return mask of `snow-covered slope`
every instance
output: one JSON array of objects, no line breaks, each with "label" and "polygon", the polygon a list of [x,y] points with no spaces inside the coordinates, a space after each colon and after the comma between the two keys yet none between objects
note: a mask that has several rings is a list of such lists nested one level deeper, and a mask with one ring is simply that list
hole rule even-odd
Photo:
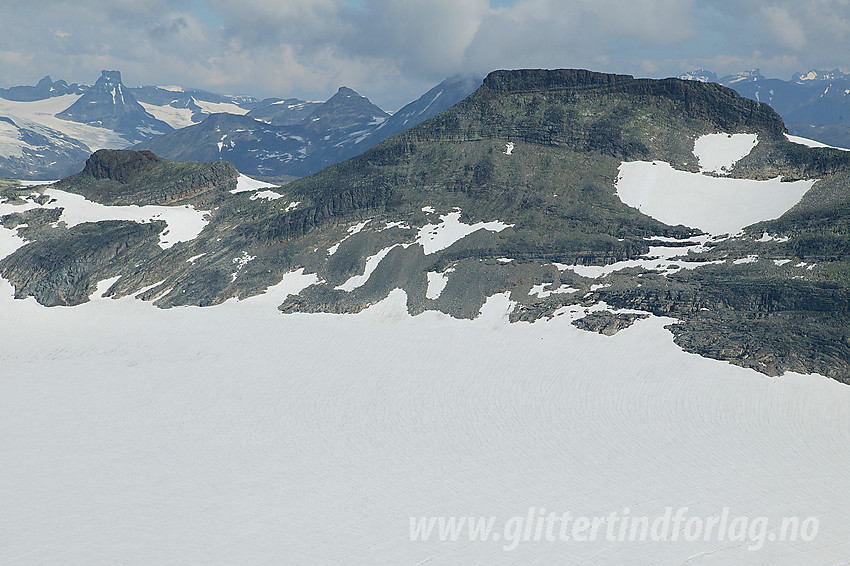
[{"label": "snow-covered slope", "polygon": [[115,148],[126,148],[132,143],[115,131],[105,128],[61,119],[55,116],[78,101],[81,95],[73,94],[60,96],[32,102],[24,102],[12,101],[0,98],[0,116],[9,117],[17,123],[27,124],[31,123],[52,129],[83,143],[93,151],[106,147]]},{"label": "snow-covered slope", "polygon": [[[0,326],[2,444],[0,562],[17,564],[170,563],[333,564],[580,564],[584,563],[681,564],[698,557],[701,564],[837,564],[850,553],[850,531],[845,518],[850,492],[843,480],[850,454],[850,389],[825,377],[790,375],[777,379],[679,351],[659,318],[644,319],[612,338],[575,329],[565,314],[545,323],[504,325],[505,298],[493,297],[478,320],[464,323],[430,313],[412,318],[405,313],[401,291],[361,315],[280,315],[273,309],[283,296],[315,281],[297,273],[267,296],[207,309],[181,308],[162,311],[140,301],[103,299],[70,309],[47,309],[28,301],[13,301],[4,281],[0,298],[5,323]],[[528,513],[606,517],[613,512],[662,520],[668,506],[688,517],[739,516],[758,526],[739,539],[686,540],[682,525],[675,540],[607,540],[603,527],[594,541],[518,540],[513,551],[504,539]],[[457,542],[410,541],[410,517],[492,516],[499,538],[470,542],[465,529]],[[816,517],[818,529],[811,542],[778,540],[782,516]]]}]

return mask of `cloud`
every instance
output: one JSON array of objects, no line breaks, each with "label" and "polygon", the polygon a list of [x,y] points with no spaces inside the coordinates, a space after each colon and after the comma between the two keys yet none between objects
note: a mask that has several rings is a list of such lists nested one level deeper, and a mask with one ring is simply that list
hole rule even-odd
[{"label": "cloud", "polygon": [[800,51],[807,43],[806,34],[800,21],[792,16],[786,8],[779,6],[771,5],[762,7],[760,14],[769,33],[782,45],[793,51]]},{"label": "cloud", "polygon": [[0,75],[10,84],[31,84],[46,73],[75,82],[94,82],[102,68],[120,69],[128,84],[177,84],[223,92],[325,99],[344,83],[392,110],[419,95],[447,75],[462,72],[484,73],[497,68],[540,67],[579,67],[652,76],[670,76],[698,63],[721,73],[759,66],[765,74],[846,66],[844,55],[850,48],[850,0],[517,0],[507,3],[484,0],[113,0],[45,0],[39,2],[7,0],[4,4],[4,34],[0,35]]}]

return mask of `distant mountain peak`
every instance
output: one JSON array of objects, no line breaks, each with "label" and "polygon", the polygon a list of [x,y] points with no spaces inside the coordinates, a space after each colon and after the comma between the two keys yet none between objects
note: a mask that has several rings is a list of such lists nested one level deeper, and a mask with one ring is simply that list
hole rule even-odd
[{"label": "distant mountain peak", "polygon": [[46,75],[39,80],[35,86],[14,86],[7,88],[0,88],[0,98],[22,102],[31,102],[69,94],[82,94],[86,87],[76,84],[69,85],[63,80],[53,82],[49,75]]},{"label": "distant mountain peak", "polygon": [[792,77],[792,81],[798,84],[803,84],[815,81],[822,81],[837,80],[847,78],[849,75],[837,69],[830,71],[813,69],[805,73],[795,73]]},{"label": "distant mountain peak", "polygon": [[755,69],[731,74],[721,78],[719,82],[723,84],[728,85],[743,81],[751,81],[764,80],[765,78],[761,73],[759,68],[755,68]]},{"label": "distant mountain peak", "polygon": [[714,72],[704,69],[697,69],[678,76],[677,78],[684,80],[693,80],[701,82],[717,82],[718,77]]},{"label": "distant mountain peak", "polygon": [[121,84],[121,76],[120,71],[116,70],[102,70],[102,74],[98,81],[99,84],[101,81],[114,83]]},{"label": "distant mountain peak", "polygon": [[140,141],[155,135],[172,131],[172,127],[149,114],[138,102],[133,95],[122,83],[120,71],[114,70],[103,70],[101,76],[93,86],[71,106],[55,116],[63,119],[111,129],[123,135],[130,141]]},{"label": "distant mountain peak", "polygon": [[374,104],[366,97],[361,95],[349,87],[342,86],[338,89],[337,93],[324,103],[317,107],[304,124],[312,130],[336,130],[352,128],[359,129],[366,123],[386,120],[390,115]]}]

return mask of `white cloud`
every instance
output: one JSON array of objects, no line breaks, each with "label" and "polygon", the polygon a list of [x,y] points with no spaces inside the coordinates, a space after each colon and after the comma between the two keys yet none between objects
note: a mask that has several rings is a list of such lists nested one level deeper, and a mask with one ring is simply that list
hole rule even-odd
[{"label": "white cloud", "polygon": [[805,32],[800,21],[791,15],[787,9],[779,6],[772,5],[763,7],[760,14],[769,33],[782,45],[794,51],[800,51],[807,43]]},{"label": "white cloud", "polygon": [[397,108],[448,75],[459,72],[486,72],[498,68],[537,67],[582,67],[605,71],[662,76],[678,73],[697,61],[721,73],[759,66],[765,74],[843,66],[850,44],[850,3],[845,0],[715,0],[700,2],[693,0],[520,0],[496,8],[487,0],[237,0],[78,0],[45,0],[41,2],[13,2],[3,8],[4,34],[0,35],[0,74],[6,84],[31,84],[45,74],[75,82],[93,82],[104,68],[120,69],[128,84],[178,84],[230,93],[327,99],[344,83],[389,109]]}]

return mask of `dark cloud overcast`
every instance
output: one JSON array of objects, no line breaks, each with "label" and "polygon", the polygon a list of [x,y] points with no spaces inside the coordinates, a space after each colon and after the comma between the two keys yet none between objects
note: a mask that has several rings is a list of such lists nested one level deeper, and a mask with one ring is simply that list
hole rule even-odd
[{"label": "dark cloud overcast", "polygon": [[487,0],[191,0],[30,1],[0,0],[0,86],[31,84],[46,74],[73,82],[93,83],[101,69],[121,69],[126,84],[176,84],[227,93],[326,99],[341,85],[348,85],[387,109],[394,109],[425,91],[448,75],[464,72],[484,73],[497,68],[538,67],[576,67],[654,77],[670,76],[702,66],[720,74],[759,67],[765,75],[787,78],[794,72],[815,69],[847,68],[850,43],[850,0],[523,0],[491,2]]}]

